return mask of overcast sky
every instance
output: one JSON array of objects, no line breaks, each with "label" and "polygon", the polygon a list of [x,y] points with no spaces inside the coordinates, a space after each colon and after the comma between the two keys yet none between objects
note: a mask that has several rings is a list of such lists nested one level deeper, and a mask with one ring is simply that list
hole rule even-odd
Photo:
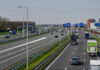
[{"label": "overcast sky", "polygon": [[40,24],[48,24],[59,23],[57,24],[62,23],[68,22],[75,23],[82,22],[86,22],[86,20],[90,18],[95,18],[98,22],[98,20],[100,16],[100,0],[0,0],[0,16],[6,17],[10,19],[11,20],[21,20],[19,21],[23,20],[23,16],[24,16],[24,20],[26,20],[26,9],[20,9],[16,7],[19,6],[27,6],[28,4],[29,8],[29,20],[34,21],[35,21]]}]

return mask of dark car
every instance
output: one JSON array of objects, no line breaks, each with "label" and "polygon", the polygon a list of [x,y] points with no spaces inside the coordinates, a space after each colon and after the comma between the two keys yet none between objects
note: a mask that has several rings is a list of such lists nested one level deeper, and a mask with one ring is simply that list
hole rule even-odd
[{"label": "dark car", "polygon": [[65,34],[61,33],[61,37],[62,36]]},{"label": "dark car", "polygon": [[78,57],[72,57],[70,60],[70,64],[73,65],[78,65],[80,62]]},{"label": "dark car", "polygon": [[5,38],[10,38],[10,35],[6,35]]},{"label": "dark car", "polygon": [[55,35],[55,38],[58,38],[58,35]]},{"label": "dark car", "polygon": [[51,34],[53,34],[52,32]]}]

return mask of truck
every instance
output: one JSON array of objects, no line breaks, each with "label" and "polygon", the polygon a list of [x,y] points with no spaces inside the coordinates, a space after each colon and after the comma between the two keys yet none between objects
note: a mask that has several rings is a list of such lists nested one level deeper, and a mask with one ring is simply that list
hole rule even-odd
[{"label": "truck", "polygon": [[89,32],[86,32],[85,34],[85,38],[88,39],[89,39],[90,35],[89,36]]},{"label": "truck", "polygon": [[95,40],[87,40],[87,53],[90,55],[88,56],[92,55],[96,55],[97,53],[97,41]]},{"label": "truck", "polygon": [[76,38],[77,40],[76,35],[72,35],[71,38],[71,45],[76,45]]},{"label": "truck", "polygon": [[16,30],[13,30],[9,31],[11,35],[15,35],[16,34]]},{"label": "truck", "polygon": [[78,36],[78,32],[75,33],[77,40],[79,37]]}]

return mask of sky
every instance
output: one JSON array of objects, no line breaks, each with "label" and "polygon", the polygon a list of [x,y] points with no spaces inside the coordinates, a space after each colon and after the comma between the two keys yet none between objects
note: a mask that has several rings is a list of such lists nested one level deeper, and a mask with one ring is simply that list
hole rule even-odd
[{"label": "sky", "polygon": [[0,16],[9,18],[10,20],[15,21],[19,21],[26,20],[26,9],[24,8],[18,8],[18,6],[23,6],[27,7],[28,5],[29,9],[29,20],[32,21],[36,21],[37,24],[61,24],[69,22],[72,23],[77,23],[82,22],[86,23],[87,19],[93,18],[97,20],[97,22],[100,17],[100,0],[0,0]]}]

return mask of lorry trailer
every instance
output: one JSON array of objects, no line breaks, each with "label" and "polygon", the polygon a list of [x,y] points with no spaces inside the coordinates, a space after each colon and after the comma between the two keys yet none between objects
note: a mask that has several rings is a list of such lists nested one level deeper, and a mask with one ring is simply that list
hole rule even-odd
[{"label": "lorry trailer", "polygon": [[96,55],[97,53],[97,41],[95,40],[87,40],[87,51],[89,55]]}]

